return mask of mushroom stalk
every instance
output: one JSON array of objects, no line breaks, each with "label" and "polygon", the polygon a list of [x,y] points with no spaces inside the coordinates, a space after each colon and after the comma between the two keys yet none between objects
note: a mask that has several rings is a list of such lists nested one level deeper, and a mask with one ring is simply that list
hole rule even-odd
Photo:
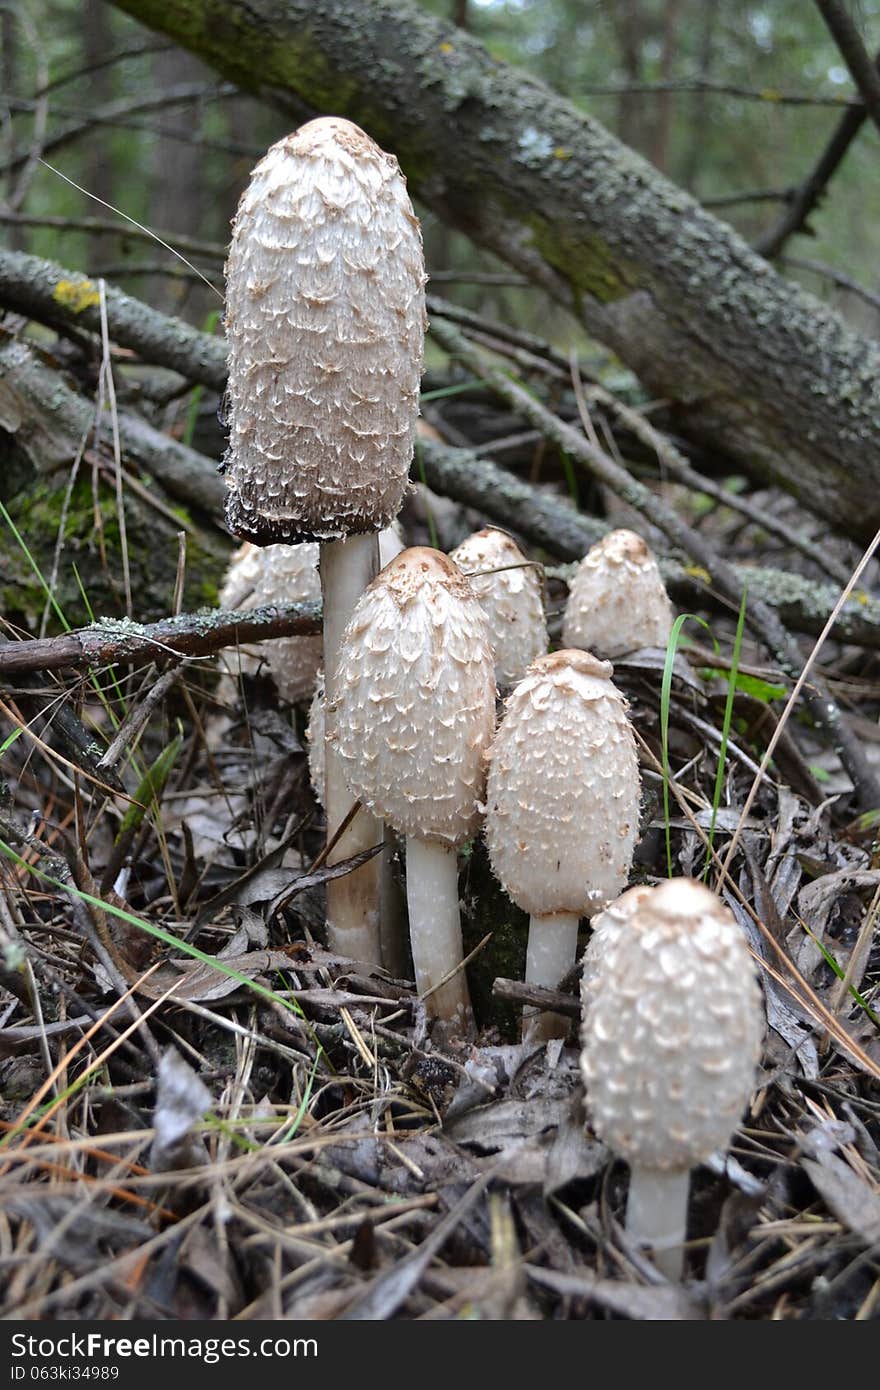
[{"label": "mushroom stalk", "polygon": [[[343,632],[358,600],[378,571],[378,536],[373,533],[320,543],[320,567],[323,601],[323,624],[326,700],[329,707],[338,690],[339,650]],[[382,964],[380,937],[381,863],[385,855],[379,855],[347,874],[327,882],[327,930],[330,949],[372,965]],[[349,813],[355,800],[347,786],[328,722],[325,738],[325,805],[328,841]],[[361,807],[328,856],[330,866],[381,843],[383,825]]]},{"label": "mushroom stalk", "polygon": [[456,848],[437,842],[406,836],[406,879],[411,941],[417,988],[420,995],[428,995],[426,1003],[429,1016],[443,1019],[452,1034],[465,1035],[473,1032],[473,1018],[464,968],[459,968],[445,984],[436,989],[439,982],[462,964],[463,956],[458,887],[458,868]]},{"label": "mushroom stalk", "polygon": [[[550,915],[531,915],[530,920],[526,962],[525,982],[549,989],[556,989],[560,982],[576,961],[579,917],[573,914],[557,913]],[[526,1009],[523,1014],[523,1037],[531,1043],[566,1036],[571,1021],[562,1014]]]},{"label": "mushroom stalk", "polygon": [[625,1221],[627,1234],[633,1243],[651,1245],[655,1266],[671,1281],[680,1282],[683,1272],[690,1170],[660,1170],[634,1165],[631,1169]]}]

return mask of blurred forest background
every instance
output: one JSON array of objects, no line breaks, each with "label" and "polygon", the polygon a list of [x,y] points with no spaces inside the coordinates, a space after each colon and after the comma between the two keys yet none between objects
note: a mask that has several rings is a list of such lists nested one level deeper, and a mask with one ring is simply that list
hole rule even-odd
[{"label": "blurred forest background", "polygon": [[[245,95],[191,55],[99,0],[7,0],[1,5],[0,218],[8,245],[96,274],[199,326],[213,323],[219,302],[190,269],[136,230],[108,231],[120,219],[73,184],[169,240],[211,282],[221,287],[223,255],[236,202],[255,160],[292,125],[283,114]],[[430,0],[423,8],[464,26],[496,56],[536,75],[600,121],[759,247],[777,228],[791,190],[804,180],[856,96],[842,57],[812,0],[595,0]],[[808,229],[786,243],[778,267],[838,309],[859,330],[874,335],[880,325],[880,184],[875,176],[880,135],[870,120],[863,122]],[[455,280],[457,302],[525,327],[546,326],[547,307],[533,291],[518,291],[507,268],[422,209],[428,268],[436,282]],[[880,42],[880,3],[862,0],[850,10],[869,47]],[[578,333],[555,307],[554,339]],[[34,159],[38,153],[71,183]]]}]

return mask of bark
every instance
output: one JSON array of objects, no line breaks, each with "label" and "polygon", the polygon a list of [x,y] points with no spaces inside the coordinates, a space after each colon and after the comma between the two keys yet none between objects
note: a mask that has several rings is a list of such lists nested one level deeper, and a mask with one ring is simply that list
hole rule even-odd
[{"label": "bark", "polygon": [[[106,299],[109,336],[114,343],[136,351],[145,361],[168,367],[190,379],[223,391],[226,374],[226,351],[223,339],[215,339],[153,309],[107,284]],[[41,258],[0,248],[0,306],[66,332],[76,328],[100,335],[100,299],[97,281]]]},{"label": "bark", "polygon": [[6,685],[23,675],[74,668],[85,668],[117,663],[143,667],[166,658],[205,657],[228,647],[259,641],[316,634],[321,630],[321,608],[317,602],[297,604],[271,605],[240,612],[209,610],[168,618],[148,625],[122,620],[104,619],[89,627],[55,637],[0,644],[0,677]]},{"label": "bark", "polygon": [[749,471],[792,490],[804,504],[857,538],[869,539],[880,524],[880,347],[849,331],[835,314],[777,275],[733,232],[604,130],[546,87],[495,60],[470,36],[400,0],[252,0],[246,7],[229,0],[115,0],[119,7],[195,51],[243,87],[286,110],[302,102],[357,120],[399,157],[413,191],[438,213],[542,285],[636,370],[651,392],[676,402],[681,429],[709,443],[720,443]]},{"label": "bark", "polygon": [[[91,435],[95,417],[94,404],[72,390],[57,371],[42,363],[25,344],[13,341],[0,348],[0,428],[11,434],[30,459],[37,473],[47,475],[72,461],[82,439]],[[213,467],[199,454],[149,425],[142,417],[120,411],[118,418],[123,456],[155,477],[172,497],[207,514],[220,526],[226,488]]]}]

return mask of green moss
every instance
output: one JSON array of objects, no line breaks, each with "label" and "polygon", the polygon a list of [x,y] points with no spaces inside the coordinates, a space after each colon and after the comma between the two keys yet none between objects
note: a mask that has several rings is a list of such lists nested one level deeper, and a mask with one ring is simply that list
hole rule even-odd
[{"label": "green moss", "polygon": [[[90,621],[77,578],[77,572],[94,615],[122,616],[126,612],[120,534],[114,489],[101,481],[97,488],[98,528],[90,469],[77,479],[65,511],[66,478],[35,481],[6,502],[8,511],[28,550],[30,559],[8,531],[0,548],[0,609],[7,618],[31,629],[39,622],[45,603],[45,588],[34,568],[47,583],[52,574],[58,531],[64,519],[63,547],[53,596],[72,627]],[[127,546],[135,616],[146,623],[167,615],[170,610],[177,570],[178,550],[176,526],[129,492],[125,499]],[[202,545],[196,535],[188,529],[184,607],[215,606],[224,565],[223,557]],[[190,519],[184,507],[173,509],[182,526],[190,528]],[[61,628],[57,615],[52,618],[51,632]]]}]

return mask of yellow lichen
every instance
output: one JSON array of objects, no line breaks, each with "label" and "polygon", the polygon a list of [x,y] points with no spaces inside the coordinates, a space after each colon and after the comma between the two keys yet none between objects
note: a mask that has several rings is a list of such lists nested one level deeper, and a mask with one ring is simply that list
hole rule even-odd
[{"label": "yellow lichen", "polygon": [[697,565],[689,565],[684,567],[684,572],[690,577],[701,581],[707,584],[711,583],[711,576],[705,568]]},{"label": "yellow lichen", "polygon": [[100,303],[100,292],[97,286],[90,280],[86,279],[76,281],[63,279],[58,281],[53,293],[53,297],[63,308],[77,314]]}]

